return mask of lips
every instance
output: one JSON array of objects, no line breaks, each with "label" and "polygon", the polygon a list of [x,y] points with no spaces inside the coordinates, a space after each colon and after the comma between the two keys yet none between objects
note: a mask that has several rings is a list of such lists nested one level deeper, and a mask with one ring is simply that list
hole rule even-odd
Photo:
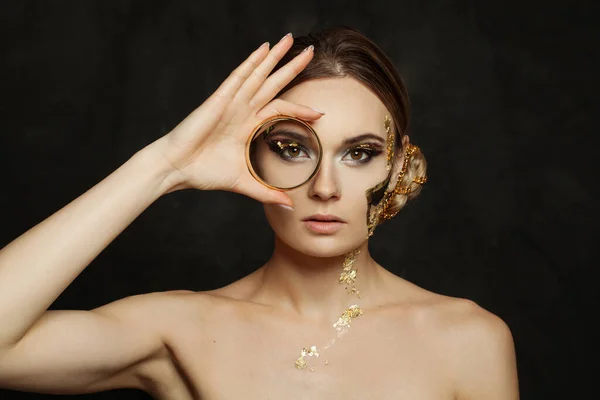
[{"label": "lips", "polygon": [[340,230],[346,224],[336,220],[330,220],[326,221],[313,219],[307,219],[302,222],[307,229],[316,234],[333,234]]},{"label": "lips", "polygon": [[329,214],[315,214],[310,216],[303,219],[303,221],[310,221],[331,222],[336,222],[345,223],[345,221],[339,217],[335,215]]}]

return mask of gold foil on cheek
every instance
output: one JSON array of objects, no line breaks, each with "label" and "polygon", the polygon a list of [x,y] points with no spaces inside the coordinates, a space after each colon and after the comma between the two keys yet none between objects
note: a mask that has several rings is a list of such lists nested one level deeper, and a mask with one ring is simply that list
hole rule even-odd
[{"label": "gold foil on cheek", "polygon": [[369,239],[373,234],[379,222],[380,205],[381,199],[378,200],[377,206],[373,206],[372,199],[374,192],[384,191],[383,195],[377,194],[383,198],[385,198],[387,190],[386,186],[387,186],[391,177],[391,171],[394,163],[395,155],[395,140],[396,136],[392,128],[392,120],[389,115],[385,115],[384,120],[384,125],[387,133],[386,144],[386,168],[388,172],[386,179],[375,186],[366,191],[367,203],[368,206],[366,215],[367,227],[367,235],[365,239]]},{"label": "gold foil on cheek", "polygon": [[395,144],[395,136],[393,131],[391,128],[391,119],[387,114],[384,119],[384,123],[387,134],[387,141],[386,139],[387,147],[387,151],[386,153],[387,157],[386,162],[386,166],[387,172],[391,170],[393,162],[393,158],[394,152],[393,152]]}]

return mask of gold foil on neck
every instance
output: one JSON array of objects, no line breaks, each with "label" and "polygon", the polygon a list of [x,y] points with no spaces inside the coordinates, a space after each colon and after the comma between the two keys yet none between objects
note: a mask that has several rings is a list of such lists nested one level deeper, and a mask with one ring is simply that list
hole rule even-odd
[{"label": "gold foil on neck", "polygon": [[[347,308],[333,325],[333,327],[336,331],[336,337],[329,340],[324,349],[331,347],[336,341],[347,333],[351,324],[352,320],[364,314],[358,305],[354,304]],[[343,265],[343,269],[339,279],[339,283],[344,283],[351,286],[351,290],[346,293],[351,294],[355,293],[361,298],[359,291],[355,288],[355,282],[357,271],[352,269],[357,257],[361,253],[359,248],[348,253],[345,258]],[[320,352],[314,344],[308,348],[303,348],[300,353],[300,357],[295,360],[295,367],[299,370],[304,369],[309,365],[304,357],[320,357]],[[325,359],[325,365],[329,365],[329,361]],[[310,367],[310,371],[315,372],[314,367]]]}]

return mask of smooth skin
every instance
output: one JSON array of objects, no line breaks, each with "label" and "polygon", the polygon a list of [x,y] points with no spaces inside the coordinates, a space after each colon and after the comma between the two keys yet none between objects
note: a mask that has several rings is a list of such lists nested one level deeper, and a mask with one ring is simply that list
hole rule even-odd
[{"label": "smooth skin", "polygon": [[270,77],[265,79],[291,46],[293,39],[287,36],[270,50],[266,45],[261,46],[230,74],[212,95],[169,133],[140,151],[115,171],[88,191],[4,247],[0,255],[0,387],[49,393],[82,393],[121,387],[143,387],[139,371],[166,351],[161,315],[168,319],[177,314],[178,292],[146,294],[125,298],[90,311],[47,310],[50,305],[99,253],[151,204],[162,195],[178,189],[227,190],[246,195],[264,203],[292,204],[286,193],[267,189],[251,176],[245,165],[245,141],[252,128],[262,119],[281,113],[308,120],[318,119],[322,114],[307,107],[271,98],[309,63],[313,54],[311,50],[302,53]]},{"label": "smooth skin", "polygon": [[290,367],[290,360],[278,353],[290,350],[288,342],[301,336],[305,326],[300,321],[249,301],[260,277],[260,270],[222,289],[199,293],[183,290],[149,293],[121,299],[89,311],[47,310],[50,305],[102,250],[161,195],[184,188],[235,191],[267,204],[293,204],[287,194],[261,186],[247,171],[244,154],[247,136],[260,121],[277,114],[291,115],[311,122],[319,119],[322,114],[308,107],[273,97],[311,61],[313,53],[309,48],[270,77],[269,73],[291,46],[293,39],[287,36],[270,50],[265,45],[256,50],[232,73],[206,101],[166,135],[135,154],[117,170],[76,199],[5,246],[0,253],[0,388],[55,394],[81,394],[121,388],[138,388],[159,399],[282,398],[396,398],[400,395],[412,398],[513,400],[518,398],[513,344],[509,329],[500,319],[470,301],[437,295],[389,275],[389,292],[404,294],[370,313],[371,323],[362,324],[347,341],[347,345],[364,351],[340,352],[326,374],[307,375]]}]

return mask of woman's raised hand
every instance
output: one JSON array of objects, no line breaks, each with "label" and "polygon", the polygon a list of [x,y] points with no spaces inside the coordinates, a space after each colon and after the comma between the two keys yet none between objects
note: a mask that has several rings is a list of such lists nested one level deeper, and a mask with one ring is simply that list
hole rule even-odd
[{"label": "woman's raised hand", "polygon": [[194,188],[202,190],[222,190],[241,193],[264,203],[278,203],[292,206],[292,201],[285,192],[270,189],[256,181],[247,169],[245,156],[246,142],[253,129],[264,119],[277,115],[291,115],[307,121],[315,120],[321,117],[322,113],[305,106],[278,99],[273,100],[276,94],[304,69],[313,57],[313,47],[309,47],[269,77],[274,67],[290,48],[293,42],[292,35],[288,34],[270,50],[267,42],[258,48],[241,64],[236,68],[207,100],[190,114],[171,131],[156,142],[161,142],[160,153],[172,168],[175,183],[170,191],[186,188]]}]

